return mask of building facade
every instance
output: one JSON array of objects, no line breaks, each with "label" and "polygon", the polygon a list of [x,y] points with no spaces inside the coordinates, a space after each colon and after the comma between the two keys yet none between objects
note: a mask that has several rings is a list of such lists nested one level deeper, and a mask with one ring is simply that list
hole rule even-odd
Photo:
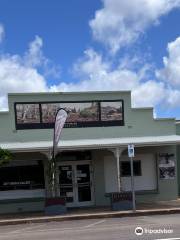
[{"label": "building facade", "polygon": [[45,198],[50,194],[48,179],[48,161],[51,157],[54,120],[57,109],[63,108],[69,113],[58,147],[56,176],[58,195],[66,197],[67,207],[100,206],[110,206],[110,193],[131,190],[130,177],[130,162],[127,151],[127,146],[131,143],[135,144],[134,173],[136,196],[137,201],[148,202],[177,199],[179,189],[178,182],[179,154],[177,146],[180,142],[180,130],[174,119],[153,119],[153,108],[131,108],[131,92],[88,92],[84,93],[44,93],[8,94],[9,111],[0,113],[0,147],[10,150],[13,154],[13,160],[0,168],[0,213],[31,211],[43,211]]}]

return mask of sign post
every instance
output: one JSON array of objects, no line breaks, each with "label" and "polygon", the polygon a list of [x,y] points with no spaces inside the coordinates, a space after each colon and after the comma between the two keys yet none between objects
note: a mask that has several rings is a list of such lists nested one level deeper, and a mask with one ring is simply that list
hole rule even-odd
[{"label": "sign post", "polygon": [[132,196],[133,210],[135,213],[136,209],[135,195],[134,182],[134,169],[133,164],[134,150],[134,146],[133,144],[129,144],[128,147],[128,157],[130,158],[130,162],[131,176],[131,186]]}]

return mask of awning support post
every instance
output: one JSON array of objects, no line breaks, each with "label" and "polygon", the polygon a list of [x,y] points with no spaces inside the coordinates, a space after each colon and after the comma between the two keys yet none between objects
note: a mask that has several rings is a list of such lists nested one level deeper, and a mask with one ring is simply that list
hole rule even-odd
[{"label": "awning support post", "polygon": [[119,193],[121,190],[121,185],[120,170],[120,157],[121,153],[119,148],[116,148],[116,156],[117,170],[117,177],[118,191]]},{"label": "awning support post", "polygon": [[121,182],[120,166],[120,159],[122,152],[127,148],[123,147],[118,147],[114,149],[107,149],[110,150],[112,152],[113,152],[116,162],[117,172],[117,192],[121,192],[122,189]]}]

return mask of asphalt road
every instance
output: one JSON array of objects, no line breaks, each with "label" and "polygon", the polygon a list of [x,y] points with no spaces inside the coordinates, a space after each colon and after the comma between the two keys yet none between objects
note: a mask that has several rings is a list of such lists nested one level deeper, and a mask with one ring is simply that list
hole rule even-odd
[{"label": "asphalt road", "polygon": [[[39,223],[5,226],[0,226],[0,240],[118,240],[123,239],[121,240],[141,239],[145,240],[154,239],[171,239],[175,240],[180,239],[180,214],[175,214],[171,215],[146,216],[140,217],[129,217],[121,218],[103,219],[77,220],[62,222]],[[135,231],[136,227],[142,227],[144,234],[136,236]],[[163,233],[163,232],[167,231],[169,233]],[[157,233],[159,230],[161,233]]]}]

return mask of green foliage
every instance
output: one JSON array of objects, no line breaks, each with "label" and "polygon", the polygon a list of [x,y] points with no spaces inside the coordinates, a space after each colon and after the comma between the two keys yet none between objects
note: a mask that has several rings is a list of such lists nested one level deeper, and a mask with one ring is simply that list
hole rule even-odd
[{"label": "green foliage", "polygon": [[53,197],[57,196],[57,187],[56,172],[56,159],[57,158],[48,160],[48,164],[46,173],[48,177],[48,184],[51,191],[51,196]]},{"label": "green foliage", "polygon": [[88,118],[89,117],[90,118],[96,115],[95,114],[95,113],[91,111],[85,109],[80,112],[80,116],[84,118]]},{"label": "green foliage", "polygon": [[5,165],[3,164],[10,163],[8,162],[12,159],[12,155],[8,150],[0,148],[0,166]]}]

